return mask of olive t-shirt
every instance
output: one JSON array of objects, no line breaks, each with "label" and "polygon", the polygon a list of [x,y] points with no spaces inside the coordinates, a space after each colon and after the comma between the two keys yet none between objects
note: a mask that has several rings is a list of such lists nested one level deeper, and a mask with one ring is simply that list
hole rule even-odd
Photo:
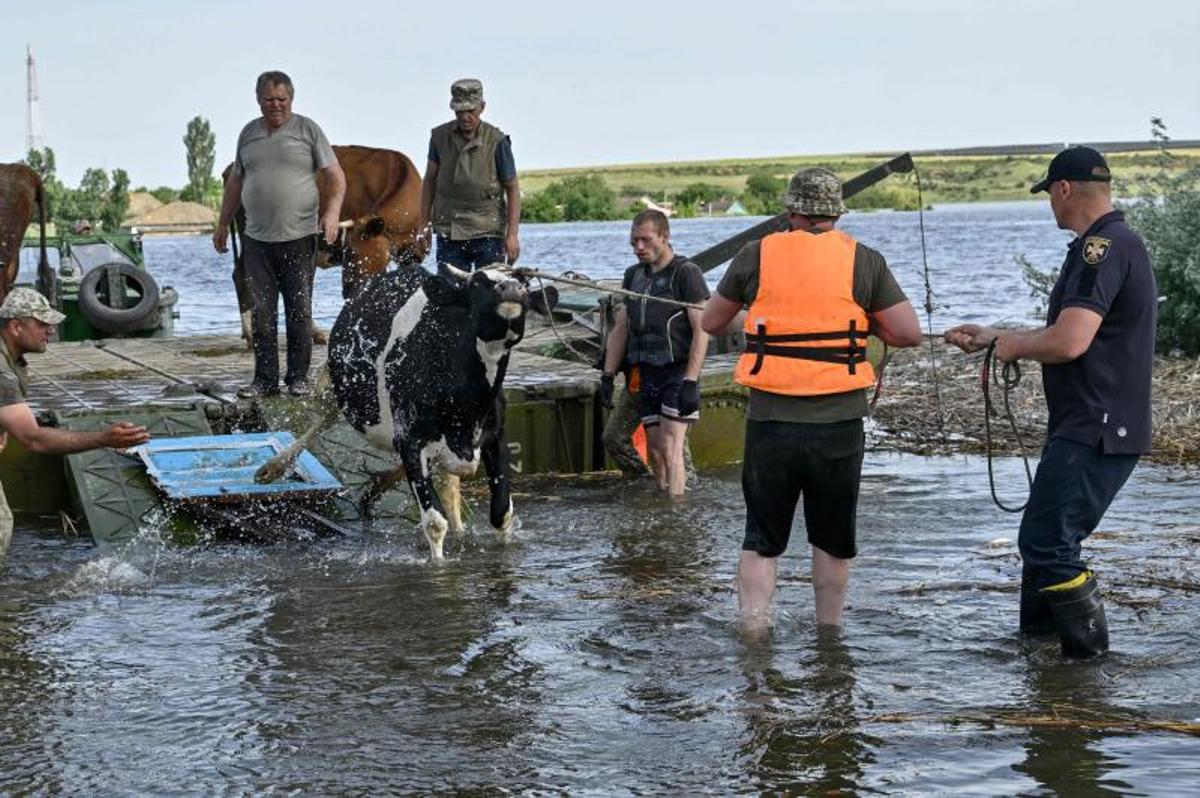
[{"label": "olive t-shirt", "polygon": [[[797,396],[777,394],[751,388],[747,419],[757,421],[783,421],[797,423],[831,423],[863,417],[869,413],[866,390],[858,389],[843,393],[813,396]],[[907,297],[893,276],[882,254],[856,241],[853,271],[852,293],[854,301],[869,314],[883,310],[905,301]],[[755,300],[759,285],[761,242],[751,242],[741,249],[731,263],[716,289],[719,294],[729,300],[748,306]]]},{"label": "olive t-shirt", "polygon": [[27,380],[24,358],[16,359],[11,357],[3,340],[0,338],[0,407],[26,403]]},{"label": "olive t-shirt", "polygon": [[269,135],[261,117],[247,124],[239,135],[236,152],[235,171],[243,177],[242,203],[246,211],[246,235],[258,241],[269,242],[295,241],[318,232],[319,194],[315,173],[337,161],[324,132],[312,119],[294,113],[278,130]]}]

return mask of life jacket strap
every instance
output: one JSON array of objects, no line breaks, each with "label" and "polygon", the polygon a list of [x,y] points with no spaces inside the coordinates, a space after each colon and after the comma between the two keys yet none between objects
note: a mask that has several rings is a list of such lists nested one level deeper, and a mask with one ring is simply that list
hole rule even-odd
[{"label": "life jacket strap", "polygon": [[[823,332],[767,335],[764,321],[757,322],[755,332],[746,334],[747,345],[753,348],[756,358],[749,373],[752,377],[760,371],[766,356],[785,357],[843,364],[847,366],[849,374],[856,374],[856,364],[866,362],[866,348],[860,341],[865,341],[868,333],[858,330],[856,320],[851,319],[846,330]],[[826,347],[806,347],[784,346],[780,344],[820,341],[841,340],[849,338],[849,342],[846,346]]]}]

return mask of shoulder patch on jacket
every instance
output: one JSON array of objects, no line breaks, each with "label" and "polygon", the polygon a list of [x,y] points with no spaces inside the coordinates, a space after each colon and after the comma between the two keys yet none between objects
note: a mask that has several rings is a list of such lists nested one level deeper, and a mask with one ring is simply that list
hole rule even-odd
[{"label": "shoulder patch on jacket", "polygon": [[1098,236],[1090,236],[1085,239],[1083,247],[1083,258],[1086,263],[1090,265],[1097,265],[1105,259],[1111,248],[1111,239]]}]

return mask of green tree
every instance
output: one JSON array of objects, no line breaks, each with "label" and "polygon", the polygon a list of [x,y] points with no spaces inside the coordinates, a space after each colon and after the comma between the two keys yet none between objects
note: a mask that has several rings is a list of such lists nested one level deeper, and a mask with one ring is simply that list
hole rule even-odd
[{"label": "green tree", "polygon": [[49,180],[56,180],[56,167],[55,154],[51,148],[47,147],[41,150],[29,149],[24,162],[37,173],[44,183]]},{"label": "green tree", "polygon": [[215,137],[207,120],[197,115],[188,123],[183,142],[185,146],[189,185],[185,189],[186,199],[199,202],[206,202],[211,195],[214,184],[213,171],[215,159]]},{"label": "green tree", "polygon": [[741,200],[748,213],[756,215],[773,215],[783,211],[783,198],[786,188],[786,180],[767,172],[757,172],[749,176]]},{"label": "green tree", "polygon": [[701,182],[697,182],[686,186],[675,195],[674,202],[675,215],[682,218],[690,218],[705,212],[707,204],[723,199],[727,194],[726,190],[717,185]]},{"label": "green tree", "polygon": [[599,175],[579,175],[566,178],[561,184],[563,211],[564,219],[568,221],[605,220],[619,218],[616,205],[616,195]]},{"label": "green tree", "polygon": [[129,177],[125,170],[118,168],[113,170],[111,187],[107,193],[107,200],[100,215],[103,227],[107,231],[114,231],[119,229],[129,209],[129,190],[130,182]]},{"label": "green tree", "polygon": [[56,161],[54,152],[51,148],[47,147],[41,150],[29,149],[24,163],[37,172],[42,182],[47,208],[47,222],[55,222],[57,211],[63,200],[63,195],[66,190],[56,175]]},{"label": "green tree", "polygon": [[530,221],[570,221],[607,220],[623,218],[617,206],[616,195],[599,175],[575,175],[551,183],[544,189],[529,196],[523,201],[522,210],[523,217]]},{"label": "green tree", "polygon": [[86,170],[81,180],[79,188],[74,193],[74,219],[65,219],[61,221],[72,221],[76,219],[84,219],[94,223],[100,223],[103,218],[109,201],[110,181],[109,175],[104,169],[94,167]]},{"label": "green tree", "polygon": [[161,186],[148,192],[159,201],[165,204],[168,204],[180,199],[180,191],[168,186]]},{"label": "green tree", "polygon": [[1175,156],[1168,149],[1170,138],[1161,119],[1151,118],[1151,132],[1158,146],[1157,173],[1152,177],[1150,193],[1127,207],[1130,224],[1143,236],[1151,258],[1160,295],[1164,298],[1159,307],[1157,342],[1159,351],[1179,350],[1190,356],[1200,355],[1200,166],[1178,173]]},{"label": "green tree", "polygon": [[522,199],[521,212],[524,221],[533,222],[558,222],[563,220],[562,208],[548,191],[544,190],[532,194]]}]

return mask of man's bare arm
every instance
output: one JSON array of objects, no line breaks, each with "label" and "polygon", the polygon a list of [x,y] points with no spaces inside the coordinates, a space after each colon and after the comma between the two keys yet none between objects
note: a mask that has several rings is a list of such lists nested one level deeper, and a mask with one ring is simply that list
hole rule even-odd
[{"label": "man's bare arm", "polygon": [[743,305],[727,298],[719,293],[714,292],[707,301],[700,315],[700,327],[705,333],[715,336],[727,335],[739,329],[742,316]]},{"label": "man's bare arm", "polygon": [[519,234],[518,234],[521,210],[521,200],[518,180],[515,176],[512,180],[502,184],[506,194],[506,211],[507,217],[506,226],[505,247],[509,265],[515,263],[520,253]]},{"label": "man's bare arm", "polygon": [[882,310],[868,314],[871,322],[871,332],[890,346],[897,347],[913,347],[922,343],[923,337],[919,321],[910,302],[903,301]]},{"label": "man's bare arm", "polygon": [[19,441],[28,450],[35,453],[55,455],[64,455],[102,447],[125,448],[138,445],[149,440],[149,435],[144,428],[121,421],[101,431],[93,432],[73,431],[40,426],[28,405],[22,403],[0,407],[0,428],[6,431]]},{"label": "man's bare arm", "polygon": [[346,191],[346,180],[344,172],[336,160],[319,171],[327,191],[324,208],[321,218],[321,231],[324,236],[326,243],[331,245],[336,241],[338,234],[338,225],[342,205]]},{"label": "man's bare arm", "polygon": [[628,318],[625,306],[621,303],[615,312],[613,325],[607,338],[604,365],[604,372],[610,374],[615,373],[626,353],[628,330]]},{"label": "man's bare arm", "polygon": [[213,235],[213,244],[216,251],[223,253],[227,251],[229,228],[237,209],[241,204],[241,195],[243,183],[242,177],[234,168],[230,173],[225,185],[220,214]]},{"label": "man's bare arm", "polygon": [[685,379],[695,381],[699,379],[703,363],[708,350],[709,336],[703,329],[701,323],[702,311],[691,308],[686,309],[693,332],[685,374]]}]

